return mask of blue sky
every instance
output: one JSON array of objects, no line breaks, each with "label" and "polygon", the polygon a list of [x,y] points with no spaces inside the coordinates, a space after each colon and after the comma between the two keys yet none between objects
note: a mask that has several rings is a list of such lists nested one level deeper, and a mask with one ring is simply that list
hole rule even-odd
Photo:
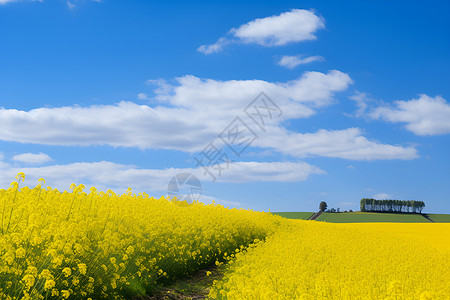
[{"label": "blue sky", "polygon": [[[426,201],[426,211],[450,213],[450,103],[450,36],[449,3],[444,1],[266,1],[191,2],[173,1],[28,1],[0,0],[0,185],[6,188],[19,170],[27,174],[25,184],[34,186],[38,178],[44,177],[48,185],[64,190],[73,182],[123,192],[130,186],[136,191],[158,196],[167,194],[167,184],[177,173],[195,174],[202,182],[202,201],[267,211],[315,211],[323,199],[331,207],[357,210],[362,197],[406,199]],[[248,117],[264,102],[264,126]],[[208,152],[217,159],[202,162],[215,179],[195,159],[203,158],[213,145],[219,152]],[[244,130],[248,135],[233,144],[229,138]],[[253,132],[255,137],[251,143],[246,142]],[[267,107],[275,110],[268,116]]]}]

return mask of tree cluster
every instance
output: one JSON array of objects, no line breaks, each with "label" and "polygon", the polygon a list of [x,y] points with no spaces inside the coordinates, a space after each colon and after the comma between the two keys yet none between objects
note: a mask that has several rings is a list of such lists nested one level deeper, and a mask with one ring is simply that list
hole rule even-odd
[{"label": "tree cluster", "polygon": [[360,202],[360,207],[361,211],[372,212],[402,212],[421,213],[426,204],[422,201],[408,200],[378,200],[371,198],[363,198]]}]

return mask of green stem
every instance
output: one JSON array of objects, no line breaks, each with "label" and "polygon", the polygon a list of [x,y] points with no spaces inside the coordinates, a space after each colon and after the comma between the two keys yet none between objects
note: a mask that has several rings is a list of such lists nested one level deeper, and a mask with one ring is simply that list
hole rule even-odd
[{"label": "green stem", "polygon": [[7,234],[9,229],[12,216],[14,207],[14,205],[17,195],[17,193],[19,189],[20,182],[20,178],[19,177],[18,183],[17,190],[16,188],[15,195],[13,200],[13,204],[11,208],[8,224],[5,234]]},{"label": "green stem", "polygon": [[69,212],[67,216],[66,221],[68,221],[70,216],[71,211],[76,197],[76,194],[74,190],[74,196],[70,207]]},{"label": "green stem", "polygon": [[[3,236],[4,226],[3,222],[4,220],[4,216],[6,208],[6,199],[5,197],[4,204],[2,215],[1,225],[2,227],[2,234]],[[2,199],[4,195],[5,191],[3,194],[2,192],[2,197],[0,199]]]}]

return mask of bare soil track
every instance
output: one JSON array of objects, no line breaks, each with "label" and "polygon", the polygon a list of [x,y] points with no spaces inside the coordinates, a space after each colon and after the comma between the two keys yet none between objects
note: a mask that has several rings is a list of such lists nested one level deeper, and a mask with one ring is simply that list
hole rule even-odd
[{"label": "bare soil track", "polygon": [[307,219],[310,220],[316,220],[322,213],[322,211],[320,211],[314,214],[309,218]]},{"label": "bare soil track", "polygon": [[[206,299],[214,280],[219,280],[223,275],[223,270],[216,267],[211,267],[211,268],[202,270],[188,278],[180,279],[173,284],[162,288],[155,294],[137,298],[134,300],[185,300],[189,299],[193,300]],[[207,271],[212,273],[207,277]]]}]

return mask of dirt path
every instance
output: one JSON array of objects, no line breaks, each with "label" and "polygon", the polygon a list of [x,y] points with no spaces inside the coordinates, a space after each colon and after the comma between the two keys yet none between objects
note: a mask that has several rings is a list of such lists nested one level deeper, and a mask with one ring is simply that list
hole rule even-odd
[{"label": "dirt path", "polygon": [[[223,275],[223,269],[215,267],[211,267],[211,268],[200,271],[188,278],[178,280],[173,284],[169,286],[163,288],[154,295],[134,299],[137,300],[163,300],[161,299],[170,300],[185,300],[190,299],[195,300],[202,299],[206,299],[214,280],[220,280]],[[207,276],[207,272],[210,272],[209,276]]]},{"label": "dirt path", "polygon": [[320,211],[314,214],[309,218],[307,219],[310,220],[316,220],[322,213],[322,211]]}]

